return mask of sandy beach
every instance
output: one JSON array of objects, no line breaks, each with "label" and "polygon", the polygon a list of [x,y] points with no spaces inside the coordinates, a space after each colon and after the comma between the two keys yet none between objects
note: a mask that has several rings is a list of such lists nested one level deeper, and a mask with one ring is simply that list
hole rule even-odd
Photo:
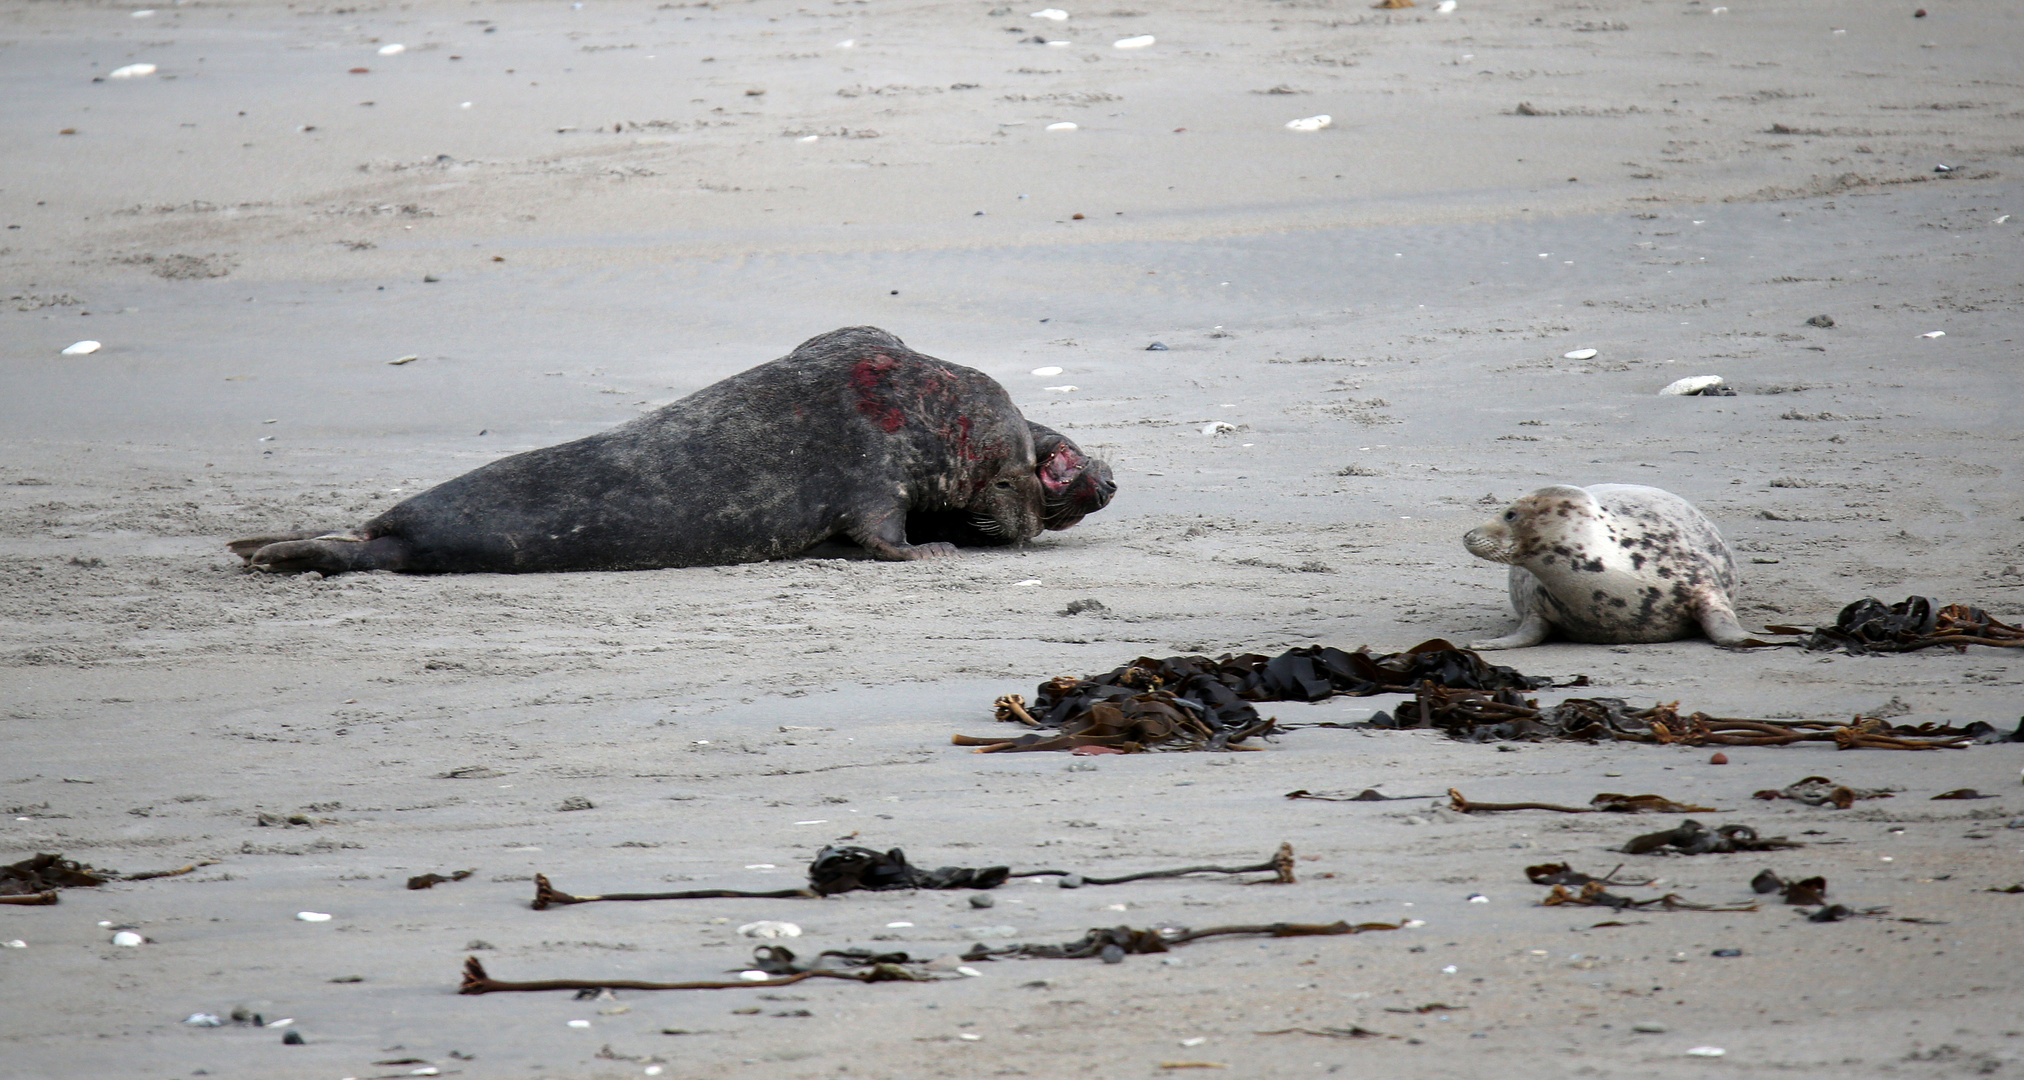
[{"label": "sandy beach", "polygon": [[[738,2],[97,3],[0,0],[0,846],[0,864],[48,851],[127,874],[203,864],[187,875],[64,890],[56,906],[0,906],[1,1078],[916,1078],[938,1077],[2005,1077],[2024,1069],[2024,879],[2024,743],[1919,752],[1680,745],[1458,742],[1438,732],[1351,729],[1397,695],[1260,706],[1295,729],[1249,753],[975,754],[949,740],[998,733],[992,699],[1148,657],[1467,641],[1511,628],[1503,568],[1468,556],[1462,532],[1543,484],[1648,483],[1692,499],[1735,547],[1743,625],[1827,625],[1849,601],[1921,595],[2024,622],[2024,178],[2024,9],[1974,0],[1905,1],[1472,0],[1383,11],[1356,0],[1151,5],[1037,17],[1038,5]],[[224,542],[274,530],[349,526],[488,460],[603,430],[846,325],[874,325],[1002,382],[1022,410],[1111,462],[1120,491],[1108,509],[1026,545],[909,564],[840,557],[627,574],[274,576],[247,572]],[[1492,659],[1588,688],[1539,691],[1761,719],[2020,724],[2024,654],[1990,647],[1868,656],[1681,642],[1633,647],[1552,643]],[[465,956],[501,979],[736,980],[761,919],[797,923],[796,953],[856,947],[951,959],[977,943],[1070,942],[1092,927],[1410,921],[1351,937],[1203,939],[1159,957],[990,960],[932,982],[459,996]],[[537,872],[571,893],[795,887],[822,846],[901,847],[917,865],[1127,872],[1299,853],[1297,885],[1208,876],[1076,889],[1018,878],[974,908],[967,890],[530,907]],[[1663,858],[1619,850],[1682,815],[1454,814],[1448,788],[1477,800],[1585,803],[1598,792],[1657,793],[1804,848]],[[1655,883],[1616,891],[1755,911],[1550,908],[1523,868],[1552,861]],[[1766,867],[1868,915],[1823,924],[1748,885]],[[1751,797],[1813,775],[1894,795],[1841,810]],[[1676,378],[1720,374],[1736,397],[1661,396]],[[1288,801],[1286,793],[1370,788],[1404,802]],[[469,878],[410,892],[409,876],[470,870]]]}]

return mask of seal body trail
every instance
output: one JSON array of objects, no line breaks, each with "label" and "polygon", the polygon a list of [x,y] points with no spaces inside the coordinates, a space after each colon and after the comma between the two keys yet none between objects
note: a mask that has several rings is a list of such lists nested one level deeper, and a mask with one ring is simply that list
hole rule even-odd
[{"label": "seal body trail", "polygon": [[[1031,428],[1000,385],[981,372],[915,352],[883,329],[851,327],[816,336],[782,358],[740,373],[609,431],[501,459],[408,499],[352,531],[237,540],[230,546],[257,569],[279,572],[383,569],[421,573],[623,570],[741,563],[791,557],[829,538],[850,539],[879,559],[904,560],[955,554],[951,542],[908,542],[909,514],[956,520],[985,542],[1016,543],[1040,534],[1048,508]],[[1107,483],[1109,470],[1082,469]]]},{"label": "seal body trail", "polygon": [[1717,528],[1684,498],[1661,489],[1637,485],[1603,484],[1586,487],[1546,486],[1512,503],[1497,517],[1464,535],[1464,545],[1477,557],[1510,565],[1507,589],[1521,624],[1504,637],[1470,643],[1469,648],[1483,650],[1525,647],[1542,643],[1555,630],[1572,641],[1610,644],[1665,642],[1702,633],[1720,646],[1761,645],[1741,629],[1730,600],[1737,581],[1733,554]]}]

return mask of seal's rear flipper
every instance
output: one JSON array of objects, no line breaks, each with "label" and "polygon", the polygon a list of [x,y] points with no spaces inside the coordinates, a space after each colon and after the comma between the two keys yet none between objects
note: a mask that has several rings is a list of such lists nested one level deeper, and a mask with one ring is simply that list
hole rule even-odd
[{"label": "seal's rear flipper", "polygon": [[245,538],[229,541],[227,546],[232,553],[250,561],[254,553],[266,546],[290,541],[303,540],[328,535],[330,530],[295,532]]},{"label": "seal's rear flipper", "polygon": [[1706,636],[1716,645],[1732,649],[1768,647],[1772,644],[1753,637],[1741,627],[1726,596],[1718,591],[1707,591],[1697,601],[1699,621]]},{"label": "seal's rear flipper", "polygon": [[298,573],[312,571],[333,574],[349,571],[396,570],[405,568],[407,552],[406,543],[397,537],[382,537],[370,540],[352,535],[337,534],[272,543],[255,550],[248,558],[249,565],[256,570],[273,573]]}]

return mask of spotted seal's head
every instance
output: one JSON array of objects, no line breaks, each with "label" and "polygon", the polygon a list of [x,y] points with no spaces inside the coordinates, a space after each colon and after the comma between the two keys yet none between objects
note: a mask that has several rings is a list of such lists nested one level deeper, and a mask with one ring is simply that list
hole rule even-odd
[{"label": "spotted seal's head", "polygon": [[1043,490],[1042,522],[1047,530],[1065,530],[1108,504],[1117,489],[1109,467],[1102,459],[1087,457],[1075,443],[1059,433],[1036,427],[1036,474]]},{"label": "spotted seal's head", "polygon": [[1579,530],[1583,523],[1597,515],[1598,508],[1591,494],[1579,487],[1557,485],[1542,488],[1511,503],[1497,517],[1465,534],[1462,542],[1472,555],[1493,562],[1522,565],[1543,553],[1550,552],[1568,532]]}]

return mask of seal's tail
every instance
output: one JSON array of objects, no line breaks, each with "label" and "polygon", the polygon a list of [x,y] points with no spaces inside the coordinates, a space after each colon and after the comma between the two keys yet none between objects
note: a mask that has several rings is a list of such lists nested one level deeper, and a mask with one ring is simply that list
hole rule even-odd
[{"label": "seal's tail", "polygon": [[396,537],[368,538],[347,532],[306,537],[285,537],[256,538],[231,542],[230,548],[245,559],[250,568],[271,573],[297,573],[315,571],[331,574],[353,571],[402,569],[406,562],[407,546]]}]

